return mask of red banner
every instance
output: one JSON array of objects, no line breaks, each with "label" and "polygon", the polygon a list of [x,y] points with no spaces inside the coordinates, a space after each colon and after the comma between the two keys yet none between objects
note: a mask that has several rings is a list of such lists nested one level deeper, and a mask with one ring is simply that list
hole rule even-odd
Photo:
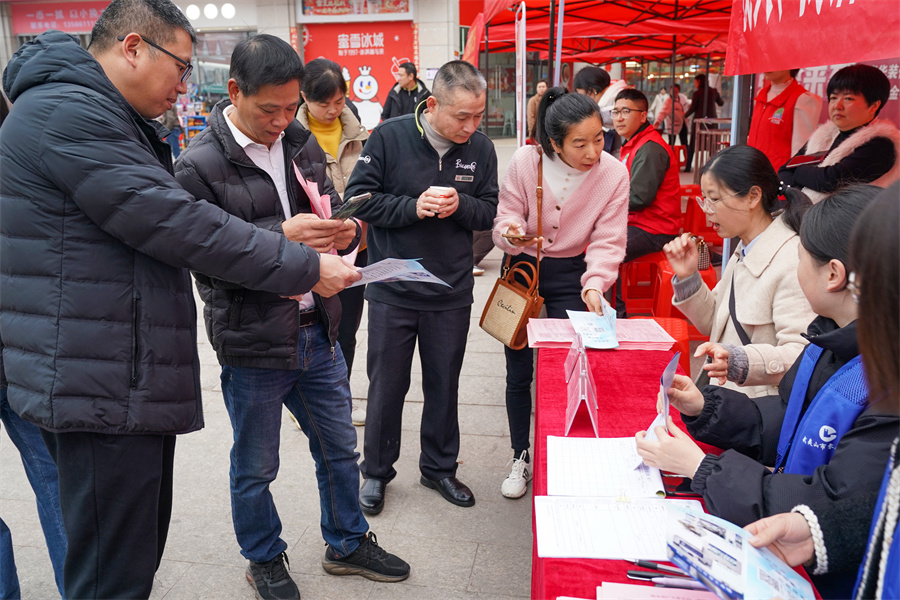
[{"label": "red banner", "polygon": [[91,31],[100,14],[108,5],[109,1],[86,1],[84,2],[56,2],[14,3],[10,4],[13,30],[15,35],[36,35],[50,29],[54,29],[69,33],[87,33]]},{"label": "red banner", "polygon": [[424,79],[424,71],[418,62],[415,26],[411,21],[386,21],[365,23],[308,24],[304,26],[304,57],[307,62],[316,58],[323,57],[342,65],[345,79],[349,82],[350,98],[358,108],[362,124],[368,129],[372,129],[379,123],[384,102],[392,86],[396,85],[396,75],[399,65],[407,61],[417,65],[420,79]]},{"label": "red banner", "polygon": [[797,2],[785,2],[769,0],[735,0],[732,11],[725,66],[725,75],[739,75],[807,67],[814,65],[870,61],[896,56],[900,47],[900,9],[896,0],[801,0]]}]

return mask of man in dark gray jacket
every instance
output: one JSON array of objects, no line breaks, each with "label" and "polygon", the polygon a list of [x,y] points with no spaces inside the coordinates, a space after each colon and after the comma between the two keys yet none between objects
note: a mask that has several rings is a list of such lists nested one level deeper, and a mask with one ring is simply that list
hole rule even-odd
[{"label": "man in dark gray jacket", "polygon": [[384,122],[374,129],[350,178],[345,194],[374,193],[356,214],[368,224],[369,261],[373,263],[386,258],[421,259],[423,266],[449,284],[453,289],[417,282],[393,282],[367,286],[365,297],[369,302],[367,373],[370,381],[362,472],[366,480],[358,496],[364,512],[375,515],[383,509],[386,484],[397,475],[393,465],[399,457],[402,407],[409,388],[411,361],[417,342],[422,363],[424,403],[421,429],[420,482],[437,491],[449,502],[468,508],[476,503],[471,490],[456,478],[459,448],[458,385],[466,343],[474,288],[472,232],[491,228],[498,204],[497,161],[493,143],[477,129],[485,110],[485,79],[467,62],[453,61],[442,66],[435,78],[434,93],[415,113]]},{"label": "man in dark gray jacket", "polygon": [[[378,581],[394,582],[408,578],[410,565],[379,548],[357,503],[359,476],[356,432],[351,422],[351,398],[346,365],[337,338],[341,300],[308,293],[297,300],[266,292],[252,292],[241,285],[196,274],[208,332],[222,367],[222,391],[234,432],[230,469],[233,525],[242,553],[250,562],[246,576],[262,598],[300,599],[299,591],[284,565],[287,544],[281,537],[282,525],[269,487],[278,473],[281,416],[287,406],[309,439],[309,449],[315,461],[321,508],[321,530],[328,547],[322,567],[334,575],[358,575]],[[283,40],[262,33],[239,43],[232,54],[228,89],[230,99],[216,104],[209,117],[209,127],[195,137],[176,165],[176,179],[194,196],[207,198],[236,217],[266,228],[281,225],[288,239],[304,242],[323,253],[356,248],[360,227],[352,218],[344,221],[327,219],[325,204],[337,209],[342,201],[326,174],[326,156],[314,137],[294,119],[300,100],[303,66],[295,50]]]},{"label": "man in dark gray jacket", "polygon": [[159,125],[147,121],[163,113],[187,87],[194,34],[190,23],[170,0],[113,0],[95,24],[89,53],[71,36],[51,30],[19,49],[3,73],[4,89],[17,107],[0,129],[0,319],[9,403],[21,417],[39,426],[58,468],[61,507],[69,545],[63,577],[67,598],[147,598],[163,552],[170,516],[175,435],[203,427],[196,335],[196,317],[188,268],[251,288],[290,296],[314,291],[329,297],[359,277],[335,256],[323,256],[304,245],[288,241],[282,233],[259,229],[184,191],[173,178],[171,152]]}]

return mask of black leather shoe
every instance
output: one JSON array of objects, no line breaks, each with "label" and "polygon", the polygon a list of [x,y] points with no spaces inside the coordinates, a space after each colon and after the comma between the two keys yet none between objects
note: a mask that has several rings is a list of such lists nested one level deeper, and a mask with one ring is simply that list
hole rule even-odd
[{"label": "black leather shoe", "polygon": [[475,505],[475,499],[470,489],[455,477],[450,477],[435,481],[430,480],[423,475],[420,480],[421,484],[426,487],[437,490],[448,502],[463,507],[470,507]]},{"label": "black leather shoe", "polygon": [[375,479],[365,479],[363,484],[359,492],[359,503],[362,511],[367,514],[372,515],[376,515],[383,511],[384,506],[386,482]]}]

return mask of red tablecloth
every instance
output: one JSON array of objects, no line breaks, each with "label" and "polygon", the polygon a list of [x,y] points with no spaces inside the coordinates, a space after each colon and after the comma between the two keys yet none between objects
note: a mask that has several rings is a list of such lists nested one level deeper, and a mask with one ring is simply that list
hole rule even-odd
[{"label": "red tablecloth", "polygon": [[[588,356],[597,389],[599,411],[598,426],[601,437],[628,437],[647,427],[655,417],[659,377],[674,353],[667,351],[589,351]],[[604,582],[640,583],[626,578],[626,570],[639,568],[625,561],[613,560],[538,558],[536,539],[533,545],[532,570],[532,598],[554,600],[560,595],[595,599],[597,586]],[[534,463],[533,496],[547,494],[547,474],[546,439],[548,435],[564,436],[567,398],[563,364],[568,351],[564,349],[540,349],[537,362],[534,448],[532,454]],[[589,424],[577,420],[569,436],[588,437],[594,436]],[[682,426],[676,411],[672,411],[677,423]]]},{"label": "red tablecloth", "polygon": [[[628,437],[647,427],[654,418],[660,375],[674,353],[667,351],[589,351],[588,357],[596,385],[599,409],[598,428],[601,437]],[[641,585],[638,581],[626,579],[626,570],[639,568],[623,560],[563,559],[538,557],[536,539],[533,545],[532,570],[532,599],[554,600],[559,596],[596,598],[596,587],[603,582],[618,582]],[[546,439],[548,435],[564,436],[567,398],[563,364],[567,353],[565,349],[540,349],[538,356],[536,375],[535,440],[532,456],[534,462],[533,496],[541,496],[547,493]],[[569,436],[588,437],[594,436],[589,422],[577,420]],[[673,409],[672,415],[677,425],[684,428],[678,413]],[[711,447],[701,444],[706,451],[716,451]]]}]

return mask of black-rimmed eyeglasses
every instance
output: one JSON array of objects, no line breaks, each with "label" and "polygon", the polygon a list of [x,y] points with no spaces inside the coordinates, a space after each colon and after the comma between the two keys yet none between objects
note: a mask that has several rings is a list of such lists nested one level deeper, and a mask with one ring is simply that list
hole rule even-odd
[{"label": "black-rimmed eyeglasses", "polygon": [[[189,79],[193,69],[192,63],[186,61],[153,42],[141,35],[142,40],[149,45],[173,58],[184,67],[181,77],[181,82],[184,83]],[[123,42],[126,36],[118,36],[116,40]]]}]

